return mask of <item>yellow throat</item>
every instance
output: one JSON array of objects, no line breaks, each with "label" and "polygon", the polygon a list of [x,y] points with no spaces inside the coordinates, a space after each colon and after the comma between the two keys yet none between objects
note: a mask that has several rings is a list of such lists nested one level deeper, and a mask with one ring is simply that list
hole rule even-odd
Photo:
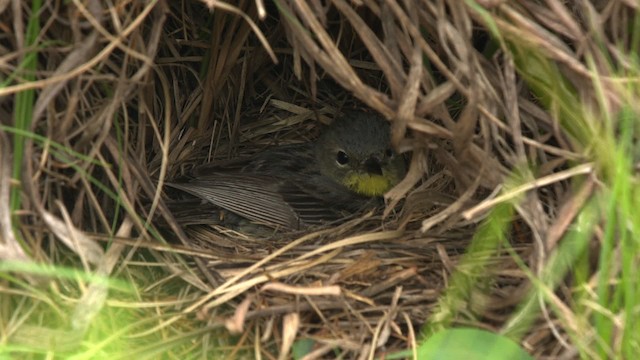
[{"label": "yellow throat", "polygon": [[345,179],[344,184],[351,190],[361,195],[372,197],[378,197],[384,195],[392,186],[390,179],[386,178],[382,175],[357,173],[349,174]]}]

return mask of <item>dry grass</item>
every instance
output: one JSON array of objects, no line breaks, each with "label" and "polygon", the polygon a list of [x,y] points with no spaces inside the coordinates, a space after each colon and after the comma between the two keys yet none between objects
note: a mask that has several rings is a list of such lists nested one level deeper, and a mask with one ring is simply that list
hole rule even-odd
[{"label": "dry grass", "polygon": [[[285,358],[296,340],[313,339],[311,358],[371,358],[414,347],[424,323],[467,325],[497,331],[507,328],[518,304],[526,298],[532,286],[530,274],[540,274],[595,185],[592,179],[572,188],[572,180],[594,173],[595,164],[588,162],[589,136],[603,124],[589,123],[575,113],[575,123],[560,123],[571,108],[543,97],[533,83],[559,68],[580,103],[593,112],[618,113],[623,104],[633,104],[613,78],[612,61],[624,69],[629,59],[612,45],[626,40],[626,11],[637,6],[618,1],[596,5],[581,1],[571,8],[559,1],[535,2],[382,1],[295,1],[212,3],[212,14],[201,1],[173,1],[79,2],[43,1],[37,38],[25,37],[32,9],[18,0],[0,9],[0,70],[5,83],[0,89],[0,216],[2,260],[20,260],[5,266],[1,286],[2,343],[34,350],[112,357],[163,355],[168,358],[210,356]],[[329,123],[338,110],[352,107],[369,107],[391,120],[395,148],[411,155],[411,167],[406,179],[386,195],[387,211],[364,214],[342,225],[303,234],[275,235],[270,240],[256,239],[215,226],[180,227],[164,202],[163,183],[200,164],[257,152],[271,145],[314,140],[320,122]],[[516,339],[538,358],[577,356],[570,318],[543,312]],[[502,203],[515,204],[507,235],[512,247],[478,253],[484,273],[476,274],[464,254],[489,210]],[[466,295],[448,304],[452,274],[459,271],[467,275]],[[551,289],[558,306],[569,306],[569,281]],[[18,121],[20,102],[33,109],[26,122]],[[34,73],[24,64],[32,52],[38,52]],[[614,59],[598,57],[600,46],[608,48]],[[18,98],[32,90],[36,100]],[[22,137],[24,155],[15,153]],[[177,241],[167,244],[162,233]]]}]

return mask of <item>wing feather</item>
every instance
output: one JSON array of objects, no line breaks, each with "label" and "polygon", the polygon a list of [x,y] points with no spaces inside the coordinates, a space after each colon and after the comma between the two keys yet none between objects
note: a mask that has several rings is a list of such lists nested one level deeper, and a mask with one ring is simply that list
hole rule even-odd
[{"label": "wing feather", "polygon": [[299,217],[278,191],[278,185],[277,180],[271,177],[239,173],[233,174],[219,173],[211,176],[202,177],[183,183],[168,183],[168,185],[208,201],[217,206],[233,212],[250,220],[274,227],[282,227],[292,230],[296,230],[301,226]]}]

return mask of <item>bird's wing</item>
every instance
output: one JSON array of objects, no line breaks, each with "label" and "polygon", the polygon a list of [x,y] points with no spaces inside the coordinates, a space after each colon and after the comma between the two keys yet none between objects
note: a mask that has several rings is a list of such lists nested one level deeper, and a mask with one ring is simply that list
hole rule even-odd
[{"label": "bird's wing", "polygon": [[272,177],[253,174],[235,173],[219,173],[214,175],[197,178],[185,183],[168,183],[167,185],[208,201],[213,204],[253,221],[276,228],[283,228],[289,230],[297,230],[302,226],[301,221],[296,212],[284,199],[278,190],[279,185],[278,180]]},{"label": "bird's wing", "polygon": [[312,150],[309,143],[278,146],[249,158],[230,161],[233,166],[207,165],[195,169],[190,180],[167,184],[173,187],[205,200],[248,219],[265,225],[293,230],[299,229],[307,225],[314,225],[338,219],[342,216],[335,208],[333,199],[325,199],[329,195],[325,184],[315,184],[313,179],[321,179],[320,174],[309,165],[315,161]]},{"label": "bird's wing", "polygon": [[[284,200],[296,213],[302,223],[312,225],[318,225],[340,219],[342,216],[337,206],[323,199],[323,195],[319,193],[308,191],[311,189],[303,189],[296,183],[289,181],[285,181],[280,184],[278,191]],[[307,182],[305,186],[310,186]]]}]

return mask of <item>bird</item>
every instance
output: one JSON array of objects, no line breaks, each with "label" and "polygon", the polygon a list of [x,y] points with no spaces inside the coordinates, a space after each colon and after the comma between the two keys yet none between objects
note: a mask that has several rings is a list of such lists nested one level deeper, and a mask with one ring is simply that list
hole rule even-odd
[{"label": "bird", "polygon": [[[402,179],[406,172],[406,159],[394,151],[391,145],[389,123],[378,114],[360,111],[352,111],[344,113],[323,129],[317,140],[305,143],[274,146],[247,158],[236,159],[224,165],[206,165],[196,168],[188,177],[166,183],[170,187],[191,195],[224,212],[229,219],[241,219],[245,223],[283,231],[294,231],[338,220],[348,214],[376,204],[382,196]],[[194,207],[189,212],[197,214],[198,208]]]}]

